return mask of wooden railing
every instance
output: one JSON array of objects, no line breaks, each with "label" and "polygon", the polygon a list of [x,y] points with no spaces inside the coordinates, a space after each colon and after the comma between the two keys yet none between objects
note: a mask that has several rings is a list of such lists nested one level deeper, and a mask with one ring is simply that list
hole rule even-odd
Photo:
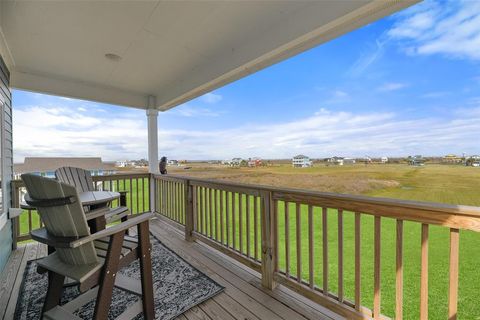
[{"label": "wooden railing", "polygon": [[[141,213],[150,211],[150,174],[146,173],[131,173],[127,174],[121,174],[98,176],[92,176],[96,190],[122,191],[127,191],[126,203],[132,214]],[[14,247],[16,243],[30,239],[30,231],[38,228],[42,226],[36,210],[24,209],[21,215],[13,219],[14,241]],[[26,191],[22,180],[12,180],[12,207],[19,208]],[[114,200],[111,205],[114,206],[119,206],[118,200]]]},{"label": "wooden railing", "polygon": [[[442,294],[446,296],[445,316],[452,320],[457,317],[459,270],[459,244],[461,230],[480,232],[480,208],[316,192],[217,181],[168,175],[123,174],[93,177],[98,190],[128,191],[127,205],[133,213],[155,210],[162,220],[182,230],[187,241],[200,241],[224,253],[261,273],[263,287],[271,289],[280,283],[346,317],[354,319],[405,318],[428,319],[429,287],[436,285],[429,282],[430,270],[436,270],[429,261],[429,241],[440,231],[448,233],[448,249],[443,258],[447,263],[448,287]],[[41,224],[35,211],[26,210],[14,220],[15,240],[20,241],[28,240],[30,230],[38,228]],[[418,291],[408,288],[404,290],[404,270],[413,266],[418,269]],[[12,181],[13,207],[19,207],[24,188],[21,181]],[[385,283],[385,270],[392,270],[394,279]],[[405,245],[413,239],[418,245],[414,248]],[[412,316],[412,303],[416,305],[416,313]]]},{"label": "wooden railing", "polygon": [[[428,319],[429,273],[429,229],[438,228],[449,232],[448,281],[448,307],[447,319],[455,319],[457,314],[459,267],[459,238],[460,230],[480,231],[480,208],[326,193],[240,184],[185,177],[155,175],[156,207],[159,214],[184,231],[187,240],[203,242],[262,273],[262,284],[269,289],[280,283],[348,318],[355,319],[376,319],[392,317],[399,319],[404,318],[404,273],[405,263],[404,236],[405,224],[408,223],[408,237],[418,233],[420,263],[419,268],[420,287],[416,298],[409,296],[409,301],[417,301],[419,312],[413,318]],[[384,304],[382,298],[382,271],[386,262],[382,247],[390,243],[383,238],[391,238],[393,233],[393,245],[390,249],[394,258],[391,267],[394,271],[394,299]],[[366,284],[374,283],[371,291],[365,290]],[[346,285],[346,278],[354,280]]]}]

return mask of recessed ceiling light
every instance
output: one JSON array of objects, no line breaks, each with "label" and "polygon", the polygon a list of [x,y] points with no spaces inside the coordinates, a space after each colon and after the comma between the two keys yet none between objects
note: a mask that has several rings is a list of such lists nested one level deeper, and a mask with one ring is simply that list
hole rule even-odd
[{"label": "recessed ceiling light", "polygon": [[123,58],[122,57],[116,54],[112,53],[109,53],[105,54],[105,57],[110,60],[113,61],[119,61]]}]

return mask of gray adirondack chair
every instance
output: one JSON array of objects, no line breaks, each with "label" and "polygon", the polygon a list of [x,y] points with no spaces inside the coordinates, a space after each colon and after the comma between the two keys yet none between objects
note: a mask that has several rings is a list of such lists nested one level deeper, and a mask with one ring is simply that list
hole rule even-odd
[{"label": "gray adirondack chair", "polygon": [[[67,184],[74,186],[78,192],[95,191],[94,183],[90,171],[75,167],[62,167],[55,170],[55,175],[56,179]],[[116,210],[109,213],[105,214],[106,222],[108,223],[119,220],[124,221],[128,220],[128,214],[126,196],[126,191],[119,191],[120,195],[120,207],[126,208],[123,210]]]},{"label": "gray adirondack chair", "polygon": [[[31,232],[32,239],[56,248],[55,252],[38,261],[38,273],[48,272],[48,290],[43,310],[43,319],[80,319],[72,313],[91,300],[96,299],[94,315],[94,320],[107,319],[114,286],[136,293],[142,298],[118,318],[125,319],[133,318],[142,311],[146,320],[154,319],[153,295],[149,232],[149,221],[153,216],[152,212],[136,215],[124,222],[92,234],[90,232],[82,205],[79,201],[77,190],[73,186],[54,180],[31,174],[25,174],[21,176],[25,184],[28,194],[26,201],[37,209],[45,227]],[[81,295],[75,299],[61,306],[59,304],[66,277],[77,281]],[[141,281],[128,278],[118,273],[119,269],[131,263],[137,259],[140,260]],[[138,232],[138,239],[124,235],[125,231],[136,225]]]}]

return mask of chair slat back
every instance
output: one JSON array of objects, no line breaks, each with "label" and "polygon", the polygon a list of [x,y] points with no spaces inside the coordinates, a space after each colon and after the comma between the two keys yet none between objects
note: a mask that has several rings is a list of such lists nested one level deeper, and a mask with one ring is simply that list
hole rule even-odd
[{"label": "chair slat back", "polygon": [[[74,186],[51,179],[32,174],[23,174],[21,177],[25,184],[29,197],[33,200],[42,200],[57,199],[69,197],[74,197],[75,201],[69,204],[50,206],[45,207],[41,206],[36,208],[49,234],[59,237],[81,237],[90,235],[90,231],[86,219],[77,191]],[[92,241],[77,248],[56,248],[56,251],[63,263],[74,265],[91,264],[99,261]]]},{"label": "chair slat back", "polygon": [[55,175],[58,180],[67,184],[75,186],[78,192],[94,191],[94,186],[92,178],[90,172],[81,168],[71,167],[62,167],[55,170]]}]

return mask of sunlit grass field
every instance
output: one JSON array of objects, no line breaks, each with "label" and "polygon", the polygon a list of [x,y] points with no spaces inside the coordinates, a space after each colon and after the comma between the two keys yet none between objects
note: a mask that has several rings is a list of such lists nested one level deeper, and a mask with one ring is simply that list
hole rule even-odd
[{"label": "sunlit grass field", "polygon": [[[197,177],[297,188],[402,199],[480,206],[480,168],[449,165],[427,165],[423,167],[412,167],[402,164],[389,165],[360,165],[337,167],[318,165],[312,168],[295,169],[287,165],[257,168],[228,168],[217,166],[194,166],[190,171],[180,168],[169,170],[174,174],[189,175]],[[480,305],[477,298],[480,291],[480,234],[461,230],[460,242],[459,319],[480,319]],[[438,319],[447,318],[449,233],[447,228],[430,226],[429,235],[429,318]],[[420,224],[407,222],[404,226],[404,318],[416,320],[419,316],[420,268]],[[382,313],[391,317],[395,317],[395,220],[382,218],[382,264],[381,268],[382,286]],[[362,304],[371,308],[373,304],[373,216],[362,215],[362,254]],[[344,277],[345,297],[353,301],[354,293],[354,215],[350,212],[344,212]],[[335,293],[337,289],[338,247],[337,210],[328,209],[328,250],[329,290]],[[315,285],[323,287],[322,270],[322,217],[320,208],[315,208],[313,213],[314,229],[314,251]],[[308,280],[308,208],[301,205],[301,218],[302,276]],[[296,276],[296,222],[295,207],[292,203],[289,212],[290,254],[290,273]],[[278,222],[279,246],[279,268],[285,271],[285,224],[284,205],[280,202]],[[24,214],[21,220],[21,230],[28,230],[28,220]],[[128,202],[136,211],[137,199],[128,197]],[[250,229],[253,233],[253,204],[251,203]],[[240,221],[236,215],[237,248],[239,241],[238,229]],[[133,195],[143,186],[132,184]],[[242,229],[246,238],[246,218],[244,214]],[[148,191],[144,185],[145,200],[148,204]],[[251,234],[251,251],[255,250],[253,246],[253,234]],[[130,189],[130,182],[126,181],[126,190]],[[242,250],[246,250],[245,239]],[[238,214],[238,198],[236,204]]]}]

